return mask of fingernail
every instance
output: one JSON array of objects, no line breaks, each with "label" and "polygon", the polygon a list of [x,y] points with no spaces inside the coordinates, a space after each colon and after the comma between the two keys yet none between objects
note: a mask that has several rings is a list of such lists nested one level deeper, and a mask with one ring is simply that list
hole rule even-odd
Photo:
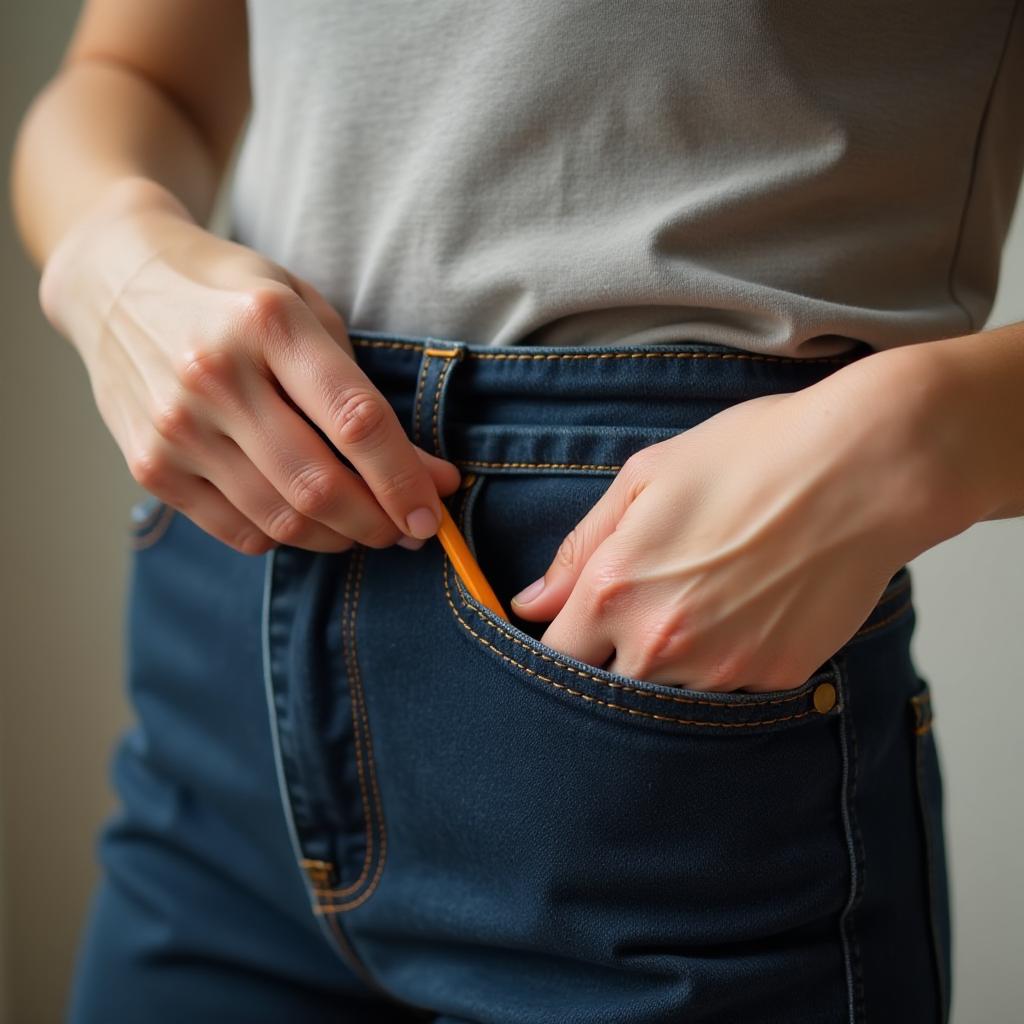
[{"label": "fingernail", "polygon": [[544,588],[545,583],[545,579],[543,576],[529,585],[511,599],[515,603],[521,605],[528,603],[538,596]]},{"label": "fingernail", "polygon": [[433,510],[427,507],[419,507],[408,515],[406,522],[408,532],[417,538],[427,539],[435,534],[439,524],[438,519]]},{"label": "fingernail", "polygon": [[409,550],[418,550],[426,543],[425,539],[417,539],[403,535],[395,542],[399,546]]}]

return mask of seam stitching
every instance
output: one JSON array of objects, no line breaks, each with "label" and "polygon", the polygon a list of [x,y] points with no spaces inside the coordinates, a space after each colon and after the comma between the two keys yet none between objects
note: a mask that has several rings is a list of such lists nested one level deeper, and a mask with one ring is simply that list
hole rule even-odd
[{"label": "seam stitching", "polygon": [[434,449],[434,454],[443,458],[439,437],[439,412],[440,400],[446,383],[457,361],[454,353],[448,359],[439,373],[435,384],[432,414],[432,429]]},{"label": "seam stitching", "polygon": [[[354,909],[366,901],[376,889],[380,881],[387,854],[387,833],[377,779],[369,722],[358,662],[358,654],[356,648],[356,609],[360,592],[366,549],[360,546],[356,550],[358,568],[351,620],[352,683],[357,695],[359,714],[365,737],[368,772],[373,795],[377,829],[379,833],[379,851],[373,878],[361,894],[346,902],[325,904],[318,908],[317,912],[334,913]],[[326,898],[333,898],[345,894],[346,890],[333,890],[325,888],[318,893]]]},{"label": "seam stitching", "polygon": [[419,379],[413,415],[413,439],[416,444],[420,444],[420,416],[421,402],[426,380],[429,370],[431,355],[429,350],[424,350],[419,372]]},{"label": "seam stitching", "polygon": [[[667,352],[646,352],[572,353],[533,354],[535,353],[474,352],[467,349],[462,357],[468,359],[515,360],[570,360],[660,358],[710,360],[714,359],[777,362],[794,366],[813,363],[846,364],[852,361],[839,357],[816,357],[802,358],[740,353]],[[350,341],[355,345],[373,348],[387,348],[413,350],[429,355],[429,350],[414,342],[407,342],[366,339],[354,335],[350,331]]]},{"label": "seam stitching", "polygon": [[[347,896],[360,888],[369,875],[374,849],[373,831],[368,789],[366,783],[361,732],[356,709],[357,699],[353,692],[353,654],[355,611],[358,599],[359,579],[357,561],[354,556],[349,559],[343,599],[342,632],[348,676],[348,685],[353,731],[353,741],[364,823],[365,849],[362,867],[357,878],[349,885],[332,890],[326,887],[315,887],[319,898],[327,891],[339,896]],[[354,576],[356,580],[353,595],[350,600]]]},{"label": "seam stitching", "polygon": [[[463,618],[451,600],[448,584],[448,568],[450,561],[445,554],[444,584],[447,600],[459,623],[482,644],[516,667],[558,689],[589,702],[634,716],[683,725],[724,728],[737,728],[763,726],[805,717],[815,712],[809,710],[786,716],[742,722],[715,722],[686,719],[658,714],[607,701],[574,689],[547,676],[518,661],[496,647],[474,630]],[[726,710],[742,710],[729,705],[716,705]],[[752,705],[757,709],[770,703],[782,703],[773,701]],[[604,680],[598,680],[606,685],[616,685]],[[691,703],[711,703],[692,700]],[[623,686],[624,691],[631,689]],[[663,696],[653,694],[649,696]]]}]

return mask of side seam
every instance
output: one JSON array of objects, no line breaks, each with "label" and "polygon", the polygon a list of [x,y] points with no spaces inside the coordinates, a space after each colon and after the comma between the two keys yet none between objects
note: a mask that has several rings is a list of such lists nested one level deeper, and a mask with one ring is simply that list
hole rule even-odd
[{"label": "side seam", "polygon": [[840,800],[848,857],[850,881],[848,899],[839,919],[840,940],[842,944],[847,990],[847,1024],[864,1024],[864,1002],[862,965],[860,951],[855,932],[855,914],[863,894],[864,872],[864,853],[855,808],[857,789],[857,746],[845,659],[832,658],[839,688],[842,710],[839,723],[842,766],[842,778]]}]

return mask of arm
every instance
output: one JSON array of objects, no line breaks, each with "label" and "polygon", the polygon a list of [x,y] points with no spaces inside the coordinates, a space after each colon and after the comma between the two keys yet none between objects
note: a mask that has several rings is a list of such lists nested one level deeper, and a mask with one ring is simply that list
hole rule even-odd
[{"label": "arm", "polygon": [[635,677],[711,690],[788,689],[800,684],[855,634],[898,567],[981,520],[1020,514],[1024,500],[1024,403],[1024,351],[1020,326],[975,335],[882,350],[843,367],[812,386],[737,403],[682,433],[637,452],[627,461],[602,497],[565,539],[536,588],[511,599],[521,617],[550,623],[541,641],[581,660]]},{"label": "arm", "polygon": [[11,197],[17,225],[33,262],[42,267],[61,236],[112,188],[132,191],[156,203],[165,189],[168,209],[180,202],[196,221],[205,222],[250,103],[245,6],[240,0],[210,4],[202,0],[147,0],[146,4],[90,3],[82,10],[60,67],[26,112],[15,143],[11,172]]},{"label": "arm", "polygon": [[[38,299],[49,322],[71,341],[86,365],[97,405],[136,482],[240,552],[259,555],[278,542],[324,551],[344,551],[356,541],[372,547],[417,547],[438,528],[441,494],[454,490],[460,477],[455,466],[412,445],[391,405],[357,365],[342,317],[310,283],[252,249],[215,236],[203,228],[250,102],[246,10],[243,0],[87,0],[60,68],[28,109],[16,140],[11,174],[14,215],[29,255],[42,269]],[[309,424],[317,425],[358,472],[351,472]]]},{"label": "arm", "polygon": [[[903,354],[909,375],[931,377],[939,382],[930,399],[929,421],[934,429],[934,471],[939,502],[961,507],[964,529],[976,522],[1024,516],[1024,321],[994,329],[907,347]],[[893,388],[898,396],[899,380],[893,379]]]}]

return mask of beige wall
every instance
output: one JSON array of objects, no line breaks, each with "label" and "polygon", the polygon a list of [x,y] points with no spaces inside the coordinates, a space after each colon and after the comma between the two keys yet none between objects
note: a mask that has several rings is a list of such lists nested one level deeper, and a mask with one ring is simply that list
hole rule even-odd
[{"label": "beige wall", "polygon": [[[0,524],[6,566],[0,581],[3,677],[0,681],[0,864],[6,871],[0,896],[0,991],[14,1024],[47,1024],[58,1021],[77,933],[95,876],[94,831],[113,805],[107,783],[110,743],[127,720],[122,694],[120,636],[129,506],[139,494],[93,404],[87,376],[74,351],[46,325],[36,305],[37,278],[13,238],[7,201],[0,205],[0,307],[4,312],[0,404],[3,487]],[[1018,787],[1017,721],[1024,709],[1024,631],[1019,627],[1024,598],[1024,520],[979,525],[913,562],[920,614],[914,654],[934,686],[939,744],[944,760],[955,893],[957,1016],[964,1024],[1010,1021],[1018,1016],[1018,935],[1024,920],[1024,896],[1017,882],[1024,813]],[[4,141],[3,193],[6,198],[7,155],[17,118],[58,57],[78,5],[69,0],[54,0],[44,5],[4,5],[0,11],[0,139]],[[1024,225],[1018,217],[993,324],[1024,318]]]}]

